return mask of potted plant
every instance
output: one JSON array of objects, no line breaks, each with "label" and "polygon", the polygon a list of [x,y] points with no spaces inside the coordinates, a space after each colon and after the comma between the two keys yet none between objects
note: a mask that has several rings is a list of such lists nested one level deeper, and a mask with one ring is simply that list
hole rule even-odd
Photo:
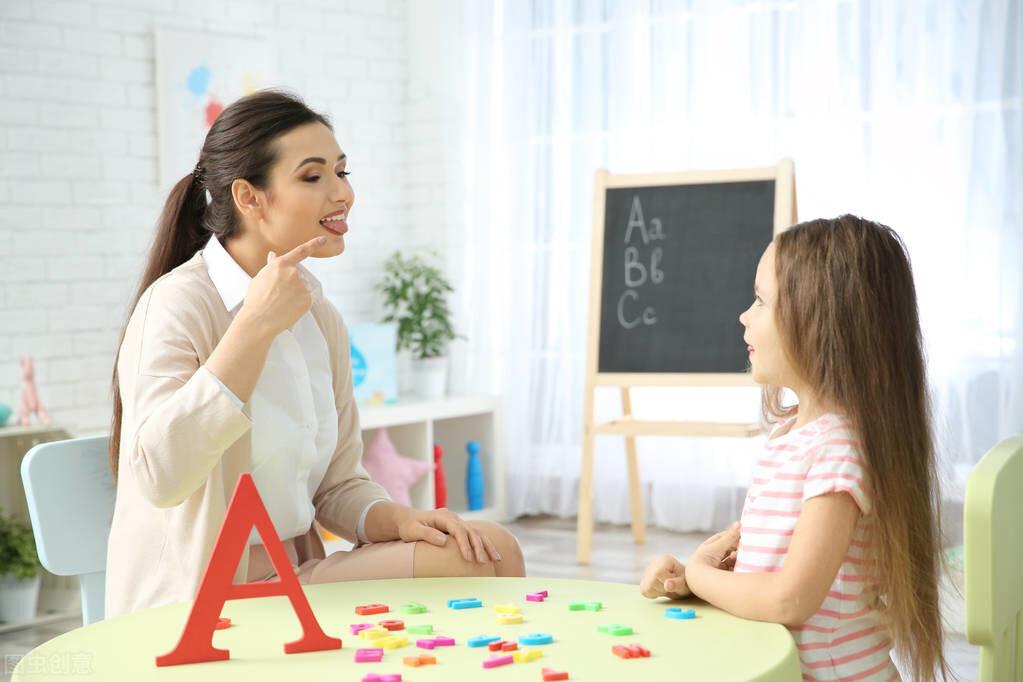
[{"label": "potted plant", "polygon": [[447,373],[447,347],[449,342],[457,337],[450,322],[451,314],[448,298],[453,289],[442,272],[437,266],[418,256],[404,257],[396,251],[384,265],[384,277],[377,288],[384,296],[385,314],[384,321],[398,323],[397,349],[411,352],[414,391],[422,398],[440,398],[445,394]]},{"label": "potted plant", "polygon": [[40,570],[32,529],[29,525],[7,516],[0,512],[0,620],[8,623],[23,622],[35,618],[41,579]]}]

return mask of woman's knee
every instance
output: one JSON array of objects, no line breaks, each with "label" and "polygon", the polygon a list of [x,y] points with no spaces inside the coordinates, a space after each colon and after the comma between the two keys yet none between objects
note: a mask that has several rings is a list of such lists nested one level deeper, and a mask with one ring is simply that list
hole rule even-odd
[{"label": "woman's knee", "polygon": [[414,577],[492,577],[496,574],[494,564],[490,562],[479,562],[474,559],[467,561],[464,557],[458,543],[450,536],[444,546],[438,546],[422,541],[416,542],[414,553]]},{"label": "woman's knee", "polygon": [[468,524],[490,540],[502,557],[496,568],[497,575],[508,576],[525,576],[525,570],[524,559],[520,545],[513,534],[499,524],[487,521],[473,521]]}]

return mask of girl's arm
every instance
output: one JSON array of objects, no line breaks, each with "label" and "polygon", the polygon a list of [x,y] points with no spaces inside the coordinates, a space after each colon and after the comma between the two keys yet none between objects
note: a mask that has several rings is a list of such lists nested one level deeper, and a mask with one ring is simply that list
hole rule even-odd
[{"label": "girl's arm", "polygon": [[686,568],[686,577],[692,593],[713,605],[739,617],[794,626],[804,623],[820,608],[827,596],[851,543],[860,511],[852,496],[844,492],[833,492],[811,498],[804,504],[781,570],[773,573],[736,573],[718,568],[723,558],[737,546],[740,530],[735,528],[712,537],[695,552]]}]

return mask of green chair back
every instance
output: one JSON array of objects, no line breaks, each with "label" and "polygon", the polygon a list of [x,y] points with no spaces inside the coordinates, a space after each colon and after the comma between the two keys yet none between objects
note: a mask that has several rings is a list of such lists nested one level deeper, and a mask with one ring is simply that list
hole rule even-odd
[{"label": "green chair back", "polygon": [[985,455],[971,473],[967,486],[964,507],[966,634],[968,641],[980,647],[978,682],[1023,682],[1023,435],[1004,440]]}]

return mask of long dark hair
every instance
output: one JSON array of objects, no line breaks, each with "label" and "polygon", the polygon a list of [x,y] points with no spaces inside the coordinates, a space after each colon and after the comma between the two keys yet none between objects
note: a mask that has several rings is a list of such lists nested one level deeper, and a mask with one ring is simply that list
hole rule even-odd
[{"label": "long dark hair", "polygon": [[[302,125],[317,122],[332,128],[326,116],[313,111],[294,95],[274,90],[263,90],[238,99],[222,112],[207,133],[195,170],[177,182],[168,196],[157,225],[156,236],[136,292],[128,309],[129,320],[141,296],[156,280],[188,260],[214,235],[223,240],[235,234],[240,226],[232,195],[232,182],[243,178],[259,189],[267,188],[271,169],[279,156],[276,141],[280,136]],[[109,452],[111,472],[116,481],[121,435],[122,409],[116,357],[112,375],[113,413]],[[126,330],[127,323],[120,333],[119,350]]]},{"label": "long dark hair", "polygon": [[[790,228],[776,237],[776,272],[779,293],[776,319],[785,351],[801,375],[824,402],[844,412],[859,436],[877,521],[872,542],[879,596],[897,648],[912,666],[914,680],[948,679],[950,670],[944,657],[938,586],[942,562],[939,487],[921,333],[913,275],[907,249],[898,234],[889,227],[850,214],[831,220],[813,220]],[[769,419],[793,414],[796,407],[782,407],[779,387],[764,387],[764,412]]]}]

